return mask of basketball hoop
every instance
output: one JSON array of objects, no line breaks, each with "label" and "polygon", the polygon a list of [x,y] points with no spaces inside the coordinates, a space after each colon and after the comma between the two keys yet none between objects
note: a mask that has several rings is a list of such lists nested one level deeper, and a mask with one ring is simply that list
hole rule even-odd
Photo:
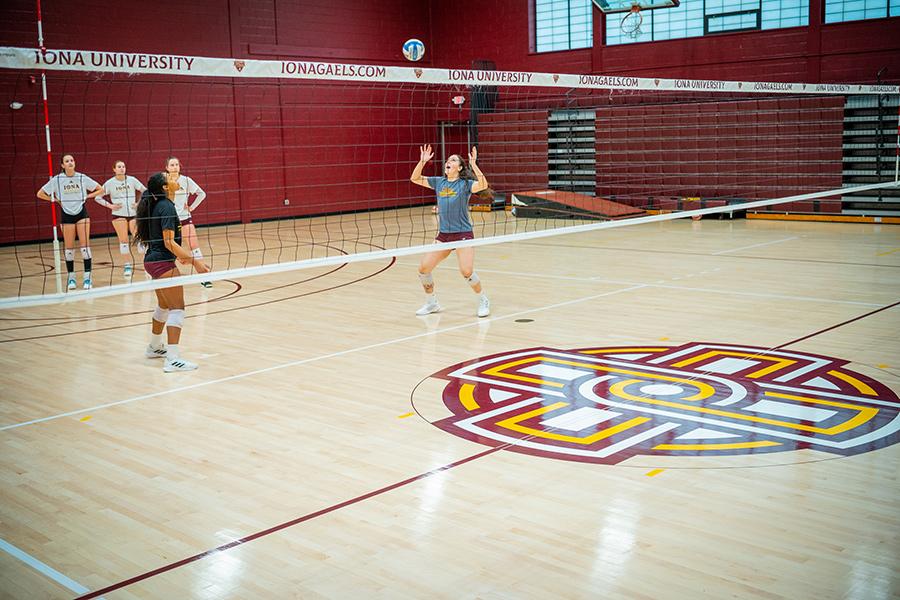
[{"label": "basketball hoop", "polygon": [[634,3],[629,10],[621,20],[621,29],[624,34],[634,39],[638,38],[642,32],[641,27],[642,22],[641,7],[638,3]]},{"label": "basketball hoop", "polygon": [[621,33],[636,41],[643,33],[641,27],[643,19],[643,11],[648,11],[660,9],[678,8],[683,0],[592,0],[593,4],[602,11],[608,19],[606,24],[610,25],[615,22],[609,17],[614,14],[625,13],[620,22]]}]

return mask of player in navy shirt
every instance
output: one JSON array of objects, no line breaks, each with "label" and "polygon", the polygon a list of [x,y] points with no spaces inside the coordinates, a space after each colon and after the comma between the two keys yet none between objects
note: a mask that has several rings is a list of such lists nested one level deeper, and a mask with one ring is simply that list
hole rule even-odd
[{"label": "player in navy shirt", "polygon": [[[173,278],[181,275],[175,263],[191,264],[197,273],[207,273],[209,269],[200,258],[193,256],[190,251],[182,246],[181,225],[174,202],[167,197],[168,180],[164,173],[155,173],[148,181],[147,188],[137,206],[137,240],[146,246],[144,261],[145,271],[154,279]],[[163,370],[167,372],[196,370],[199,365],[181,358],[178,346],[184,319],[184,295],[182,286],[175,286],[156,290],[158,305],[153,313],[151,342],[144,354],[149,358],[165,358]],[[162,334],[166,328],[168,347],[162,343]]]}]

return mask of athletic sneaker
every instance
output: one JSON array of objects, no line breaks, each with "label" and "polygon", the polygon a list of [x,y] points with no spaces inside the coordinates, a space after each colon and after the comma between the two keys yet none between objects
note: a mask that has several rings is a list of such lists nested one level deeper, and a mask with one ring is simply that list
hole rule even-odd
[{"label": "athletic sneaker", "polygon": [[150,343],[145,350],[145,357],[150,358],[165,358],[167,355],[167,350],[165,346],[155,347]]},{"label": "athletic sneaker", "polygon": [[196,370],[199,365],[181,358],[173,359],[167,357],[163,368],[164,372],[187,371]]},{"label": "athletic sneaker", "polygon": [[441,305],[435,300],[426,302],[421,308],[417,310],[415,314],[418,316],[423,316],[434,313],[440,312],[442,309]]},{"label": "athletic sneaker", "polygon": [[77,283],[76,278],[74,274],[68,275],[67,290],[75,290],[77,286]]},{"label": "athletic sneaker", "polygon": [[124,268],[123,276],[126,278],[131,278],[133,274],[133,268],[131,264],[126,264]]},{"label": "athletic sneaker", "polygon": [[83,288],[84,290],[88,290],[92,289],[92,280],[90,277],[86,277],[83,282]]},{"label": "athletic sneaker", "polygon": [[481,296],[477,312],[477,317],[486,317],[490,315],[490,302],[487,296]]},{"label": "athletic sneaker", "polygon": [[212,282],[208,281],[203,281],[205,282],[201,282],[201,286],[208,289],[213,287],[213,286]]}]

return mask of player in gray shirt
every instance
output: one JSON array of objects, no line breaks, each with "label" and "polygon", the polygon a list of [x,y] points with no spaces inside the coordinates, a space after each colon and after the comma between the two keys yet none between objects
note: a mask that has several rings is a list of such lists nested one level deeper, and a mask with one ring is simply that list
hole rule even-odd
[{"label": "player in gray shirt", "polygon": [[[422,175],[423,168],[434,156],[431,145],[420,146],[420,159],[410,178],[411,182],[436,191],[439,219],[439,232],[435,242],[451,242],[470,239],[474,239],[468,208],[468,196],[488,188],[488,182],[477,165],[477,148],[473,146],[469,154],[469,166],[476,179],[472,180],[464,177],[465,165],[461,156],[453,155],[448,158],[444,166],[444,177],[426,177]],[[416,313],[419,317],[443,310],[435,296],[432,272],[453,250],[432,251],[424,255],[419,266],[419,277],[427,296],[426,302]],[[479,294],[478,317],[487,317],[490,313],[490,301],[484,292],[478,276],[474,271],[474,247],[461,247],[456,249],[459,269],[475,293]]]}]

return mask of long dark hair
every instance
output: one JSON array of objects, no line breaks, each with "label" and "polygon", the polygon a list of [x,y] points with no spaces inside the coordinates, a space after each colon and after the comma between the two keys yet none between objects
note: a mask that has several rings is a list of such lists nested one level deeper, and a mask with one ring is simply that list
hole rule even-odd
[{"label": "long dark hair", "polygon": [[137,207],[136,212],[137,232],[134,238],[135,242],[141,242],[148,245],[151,240],[150,225],[152,212],[157,202],[165,198],[166,174],[159,172],[152,175],[149,179],[147,184],[147,188],[143,193]]}]

